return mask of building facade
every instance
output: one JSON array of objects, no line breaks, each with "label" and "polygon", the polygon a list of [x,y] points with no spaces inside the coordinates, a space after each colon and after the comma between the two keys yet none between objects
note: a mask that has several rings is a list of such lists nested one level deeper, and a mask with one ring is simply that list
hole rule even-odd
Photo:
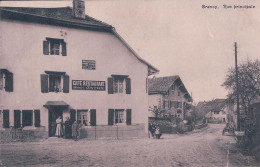
[{"label": "building facade", "polygon": [[185,113],[189,112],[191,109],[192,98],[187,90],[184,85],[179,76],[170,76],[168,77],[158,77],[151,78],[148,80],[149,96],[149,117],[164,117],[179,118],[184,119],[185,117]]},{"label": "building facade", "polygon": [[120,125],[124,126],[143,125],[143,133],[147,133],[148,116],[147,112],[148,104],[147,77],[152,74],[157,73],[157,69],[139,57],[133,50],[116,32],[112,26],[85,15],[85,6],[84,1],[78,0],[73,0],[74,8],[0,8],[1,15],[0,34],[0,67],[1,71],[0,104],[0,113],[1,128],[8,128],[12,126],[16,128],[21,127],[38,131],[42,131],[45,136],[55,136],[56,120],[58,116],[61,116],[64,122],[66,117],[70,117],[71,121],[76,120],[86,127],[99,125],[106,126]]}]

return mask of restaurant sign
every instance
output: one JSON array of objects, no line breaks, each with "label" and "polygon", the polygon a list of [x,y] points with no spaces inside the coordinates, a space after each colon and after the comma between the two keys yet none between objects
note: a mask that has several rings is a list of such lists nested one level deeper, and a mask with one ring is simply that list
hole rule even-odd
[{"label": "restaurant sign", "polygon": [[105,91],[105,81],[99,81],[83,80],[72,80],[72,90],[92,90],[101,91]]},{"label": "restaurant sign", "polygon": [[95,60],[82,60],[82,69],[91,70],[96,70],[96,64]]}]

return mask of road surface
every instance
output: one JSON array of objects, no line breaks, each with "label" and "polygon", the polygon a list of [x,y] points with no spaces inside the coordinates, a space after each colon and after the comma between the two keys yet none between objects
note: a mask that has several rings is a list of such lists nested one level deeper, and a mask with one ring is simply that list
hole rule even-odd
[{"label": "road surface", "polygon": [[158,167],[156,166],[167,167],[171,166],[176,167],[180,166],[209,167],[233,167],[258,166],[252,158],[242,155],[235,146],[235,139],[231,136],[222,136],[223,124],[210,124],[208,127],[181,135],[179,134],[163,134],[162,139],[142,139],[108,140],[84,140],[76,141],[61,139],[49,139],[42,142],[21,143],[1,144],[0,149],[1,154],[0,161],[0,166],[83,166],[105,166],[112,167],[116,166],[139,167]]}]

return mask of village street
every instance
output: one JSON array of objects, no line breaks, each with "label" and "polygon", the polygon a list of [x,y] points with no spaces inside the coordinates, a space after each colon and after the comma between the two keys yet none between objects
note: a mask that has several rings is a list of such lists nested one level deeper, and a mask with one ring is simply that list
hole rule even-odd
[{"label": "village street", "polygon": [[257,166],[256,162],[250,157],[242,156],[234,146],[235,142],[234,138],[231,136],[222,136],[223,124],[210,124],[208,127],[181,135],[179,134],[163,134],[162,139],[158,140],[154,139],[135,139],[113,140],[86,140],[74,141],[62,139],[53,140],[53,139],[35,143],[20,143],[4,144],[0,145],[1,152],[0,165],[5,166],[135,166],[166,166],[187,166],[204,167],[214,166],[218,167],[231,166],[237,167],[241,166]]}]

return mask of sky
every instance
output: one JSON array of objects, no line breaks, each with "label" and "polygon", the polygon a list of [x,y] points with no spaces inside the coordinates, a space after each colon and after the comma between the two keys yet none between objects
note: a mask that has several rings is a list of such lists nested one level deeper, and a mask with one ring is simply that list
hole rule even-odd
[{"label": "sky", "polygon": [[[248,59],[253,60],[260,59],[260,0],[254,0],[173,0],[86,0],[86,14],[112,25],[116,28],[116,30],[141,57],[160,70],[156,77],[178,75],[180,76],[186,88],[192,95],[195,102],[220,98],[225,98],[228,92],[220,85],[224,82],[226,73],[229,68],[235,66],[234,49],[234,42],[237,42],[238,48],[238,63],[242,63]],[[1,1],[0,6],[42,7],[59,7],[72,6],[72,1],[29,1],[25,2],[21,1],[17,2],[13,1]],[[233,5],[254,5],[255,9],[234,9]],[[218,6],[218,9],[203,9],[201,5],[207,5]],[[232,9],[225,9],[222,5],[231,5]]]}]

